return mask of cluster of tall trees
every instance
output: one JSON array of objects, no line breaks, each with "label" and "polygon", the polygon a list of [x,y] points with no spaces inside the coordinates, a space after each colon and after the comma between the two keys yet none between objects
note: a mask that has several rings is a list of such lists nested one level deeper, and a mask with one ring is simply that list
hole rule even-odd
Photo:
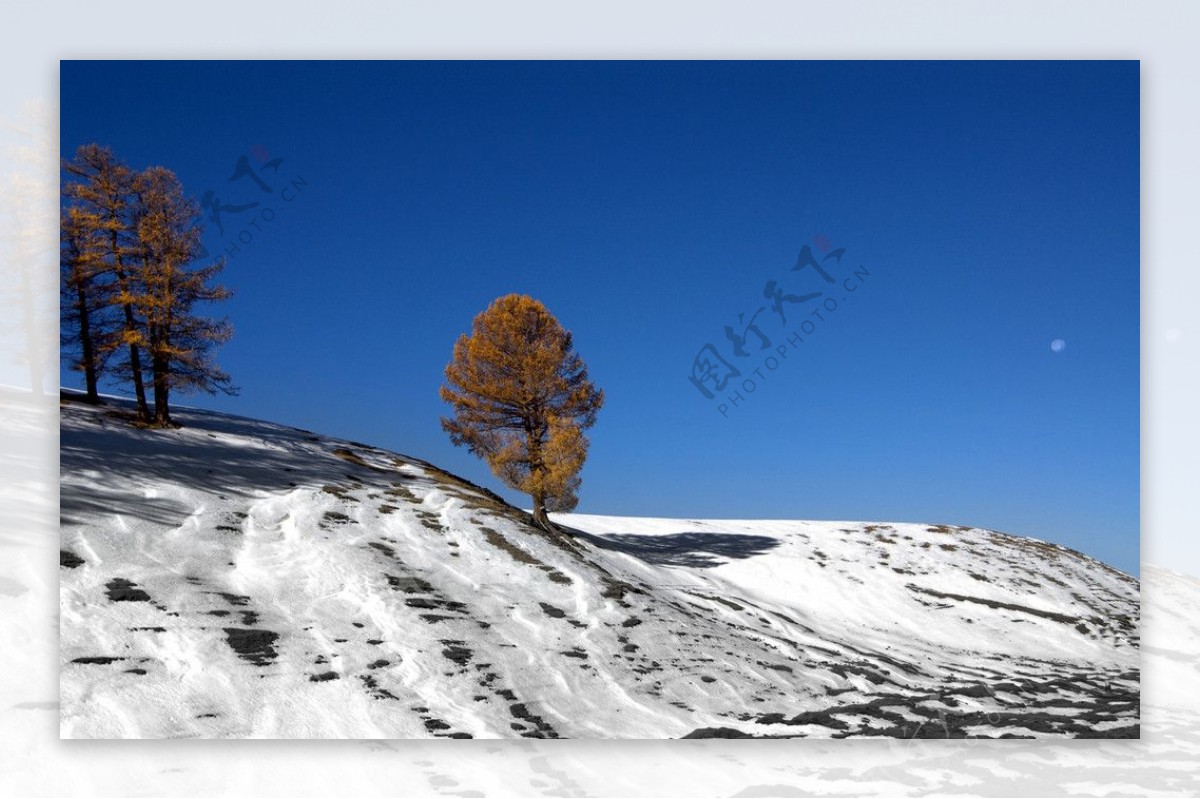
[{"label": "cluster of tall trees", "polygon": [[61,217],[62,335],[64,347],[74,355],[74,368],[84,373],[88,401],[98,402],[98,382],[104,375],[132,386],[139,423],[168,427],[172,424],[169,404],[172,391],[237,393],[229,377],[214,361],[215,349],[233,335],[229,321],[201,316],[202,304],[226,300],[232,292],[214,282],[224,266],[223,260],[205,261],[202,257],[200,211],[197,201],[187,196],[174,172],[156,165],[137,172],[119,160],[109,148],[90,143],[79,148],[72,159],[63,162],[63,201]]}]

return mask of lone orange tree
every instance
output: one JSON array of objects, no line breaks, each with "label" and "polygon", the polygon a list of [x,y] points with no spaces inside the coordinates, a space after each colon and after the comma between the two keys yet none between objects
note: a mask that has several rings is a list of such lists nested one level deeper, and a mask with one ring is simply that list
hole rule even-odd
[{"label": "lone orange tree", "polygon": [[587,456],[588,442],[583,432],[594,424],[605,395],[589,381],[586,365],[573,348],[572,337],[544,305],[528,296],[512,294],[499,298],[475,318],[471,335],[462,334],[455,344],[453,358],[444,371],[448,385],[440,387],[441,398],[452,405],[453,418],[442,417],[442,425],[455,445],[462,445],[486,460],[494,474],[511,488],[531,495],[535,524],[551,531],[547,512],[568,512],[578,504],[579,472]]}]

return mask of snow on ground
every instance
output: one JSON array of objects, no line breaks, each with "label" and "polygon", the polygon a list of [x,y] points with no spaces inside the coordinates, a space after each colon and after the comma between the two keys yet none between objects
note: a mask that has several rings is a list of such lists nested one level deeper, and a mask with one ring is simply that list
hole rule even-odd
[{"label": "snow on ground", "polygon": [[279,425],[209,412],[180,410],[178,430],[140,430],[128,424],[128,407],[114,400],[99,408],[68,400],[61,407],[61,734],[65,737],[394,737],[948,737],[979,736],[1136,737],[1138,733],[1138,581],[1089,558],[1054,545],[984,530],[931,524],[645,519],[572,514],[554,517],[566,532],[554,537],[529,526],[527,515],[488,492],[416,459]]}]

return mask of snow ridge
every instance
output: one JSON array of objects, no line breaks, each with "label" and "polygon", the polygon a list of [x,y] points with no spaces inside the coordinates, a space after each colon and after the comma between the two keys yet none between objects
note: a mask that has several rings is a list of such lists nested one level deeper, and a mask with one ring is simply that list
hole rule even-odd
[{"label": "snow ridge", "polygon": [[179,411],[177,430],[138,430],[120,401],[94,407],[66,398],[61,407],[61,731],[64,737],[500,738],[859,737],[1138,737],[1139,581],[1070,549],[986,530],[934,524],[654,519],[559,514],[563,535],[547,535],[496,495],[420,460],[271,423],[200,411]]}]

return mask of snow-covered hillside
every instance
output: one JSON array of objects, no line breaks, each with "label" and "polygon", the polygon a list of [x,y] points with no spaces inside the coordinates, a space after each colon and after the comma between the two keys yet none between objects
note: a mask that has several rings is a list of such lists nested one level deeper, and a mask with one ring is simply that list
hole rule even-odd
[{"label": "snow-covered hillside", "polygon": [[556,516],[568,534],[548,536],[493,494],[416,459],[279,425],[202,411],[178,411],[181,430],[140,430],[128,425],[128,408],[115,400],[99,408],[64,400],[61,411],[61,733],[67,737],[798,737],[1138,736],[1138,581],[1079,553],[1035,540],[943,524],[648,519],[575,515]]}]

